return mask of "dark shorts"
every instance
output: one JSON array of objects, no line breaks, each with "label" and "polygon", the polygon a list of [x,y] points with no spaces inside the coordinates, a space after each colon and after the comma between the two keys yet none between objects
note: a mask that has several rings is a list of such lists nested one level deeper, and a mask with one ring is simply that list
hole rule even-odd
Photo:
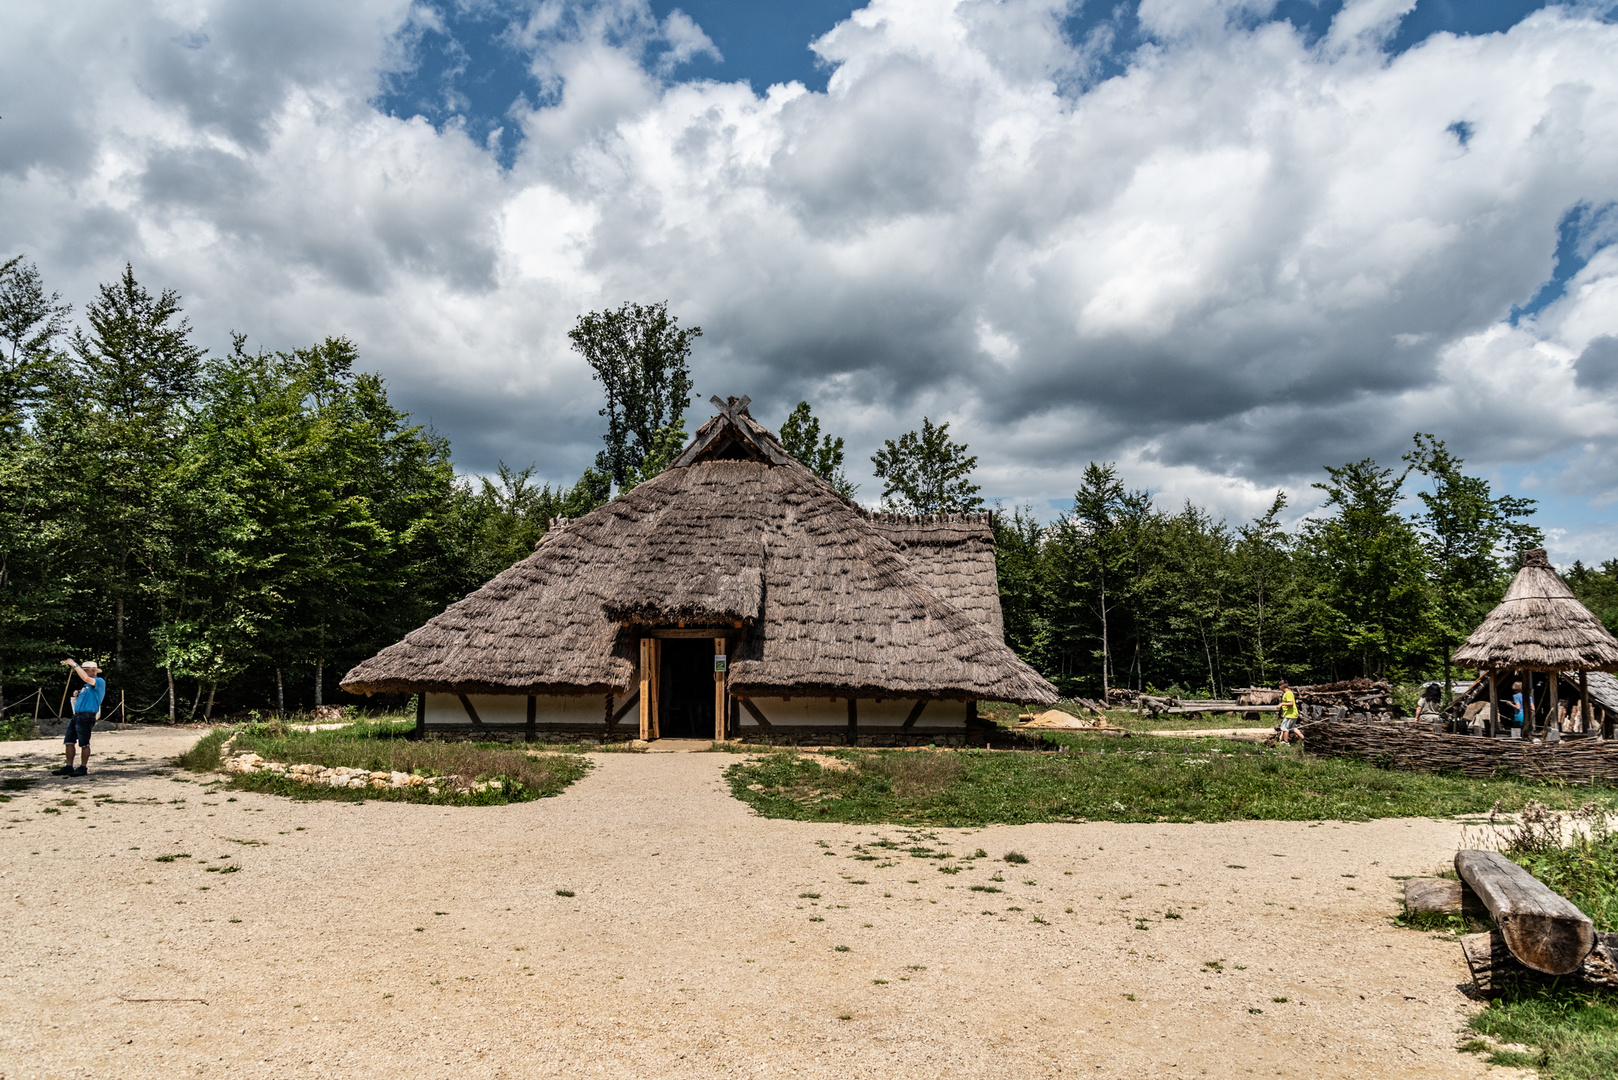
[{"label": "dark shorts", "polygon": [[75,713],[67,725],[64,741],[67,745],[77,741],[78,745],[86,748],[90,742],[92,730],[97,720],[96,713]]}]

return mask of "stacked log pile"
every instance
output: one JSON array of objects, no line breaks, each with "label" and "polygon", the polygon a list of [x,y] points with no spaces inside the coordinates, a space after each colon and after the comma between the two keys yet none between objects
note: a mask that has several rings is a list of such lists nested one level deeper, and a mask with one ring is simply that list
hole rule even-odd
[{"label": "stacked log pile", "polygon": [[1462,951],[1478,989],[1488,996],[1500,993],[1508,977],[1573,976],[1575,980],[1594,986],[1618,986],[1618,934],[1594,932],[1592,921],[1570,902],[1503,855],[1493,851],[1463,850],[1454,856],[1459,881],[1415,879],[1406,882],[1407,911],[1492,917],[1498,928],[1462,937]]},{"label": "stacked log pile", "polygon": [[1322,755],[1360,758],[1400,770],[1420,772],[1457,771],[1469,777],[1490,778],[1510,775],[1575,783],[1618,782],[1618,743],[1588,738],[1564,738],[1559,742],[1539,746],[1523,740],[1434,733],[1430,726],[1412,721],[1364,721],[1323,719],[1303,722],[1302,728],[1308,752]]},{"label": "stacked log pile", "polygon": [[[1339,716],[1357,712],[1365,714],[1391,713],[1393,709],[1391,684],[1386,681],[1357,678],[1326,684],[1317,684],[1294,687],[1295,696],[1300,706],[1318,706],[1323,713],[1340,710]],[[1277,688],[1249,687],[1236,691],[1236,703],[1252,705],[1275,705],[1280,703],[1281,693]]]}]

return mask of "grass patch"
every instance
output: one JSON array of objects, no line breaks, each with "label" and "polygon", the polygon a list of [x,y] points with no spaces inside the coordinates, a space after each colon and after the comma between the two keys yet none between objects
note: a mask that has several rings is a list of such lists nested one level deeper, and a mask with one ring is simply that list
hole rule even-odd
[{"label": "grass patch", "polygon": [[[233,789],[282,795],[297,799],[379,800],[461,805],[500,805],[556,795],[589,771],[589,761],[578,754],[531,756],[529,752],[500,743],[414,741],[407,738],[414,723],[358,722],[341,728],[308,732],[277,723],[257,724],[238,730],[232,753],[255,752],[268,761],[413,774],[434,778],[435,793],[425,787],[348,789],[298,783],[287,777],[265,772],[233,775],[228,784]],[[231,730],[220,728],[203,738],[176,762],[195,773],[216,770],[221,766],[220,749]]]},{"label": "grass patch", "polygon": [[[1052,733],[1067,752],[914,751],[849,749],[811,755],[784,749],[727,767],[732,793],[765,817],[861,824],[887,823],[955,827],[1073,820],[1211,822],[1237,820],[1346,820],[1483,813],[1495,806],[1510,814],[1535,799],[1555,807],[1571,807],[1593,795],[1607,808],[1616,802],[1612,789],[1570,789],[1518,779],[1478,780],[1450,774],[1422,774],[1388,771],[1354,759],[1312,757],[1293,748],[1271,748],[1227,740],[1120,738],[1077,733]],[[832,769],[820,764],[827,756],[839,759]]]}]

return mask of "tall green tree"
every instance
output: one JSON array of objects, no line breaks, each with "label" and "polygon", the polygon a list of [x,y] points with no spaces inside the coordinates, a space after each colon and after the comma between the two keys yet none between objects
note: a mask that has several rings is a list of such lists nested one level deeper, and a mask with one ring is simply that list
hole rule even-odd
[{"label": "tall green tree", "polygon": [[806,401],[801,401],[780,427],[779,436],[783,446],[792,456],[833,487],[842,497],[851,499],[857,491],[857,485],[851,484],[844,471],[844,438],[822,434],[820,421],[815,417]]},{"label": "tall green tree", "polygon": [[55,293],[46,293],[37,268],[19,256],[0,264],[0,728],[5,726],[8,678],[26,680],[42,675],[48,653],[59,650],[58,636],[70,589],[61,559],[67,538],[62,489],[48,480],[49,463],[33,428],[34,412],[60,377],[61,361],[57,348],[69,309]]},{"label": "tall green tree", "polygon": [[1285,493],[1278,491],[1266,513],[1239,528],[1232,554],[1232,571],[1235,593],[1235,619],[1249,683],[1267,684],[1275,674],[1299,674],[1294,671],[1285,671],[1277,659],[1284,654],[1279,646],[1291,636],[1289,618],[1295,596],[1295,571],[1291,540],[1278,521],[1287,504]]},{"label": "tall green tree", "polygon": [[1577,598],[1602,621],[1609,631],[1618,634],[1618,559],[1603,560],[1598,568],[1587,567],[1580,561],[1576,561],[1566,574],[1566,580]]},{"label": "tall green tree", "polygon": [[110,646],[113,676],[125,686],[147,692],[151,684],[131,681],[146,665],[130,663],[130,644],[144,648],[160,594],[171,578],[166,563],[174,530],[169,478],[187,434],[188,403],[200,385],[203,351],[191,342],[191,326],[181,313],[178,295],[169,289],[155,295],[140,285],[128,265],[117,280],[101,285],[85,312],[89,327],[74,331],[67,379],[56,388],[38,423],[56,467],[53,479],[72,490],[74,553],[85,593],[78,617],[93,624],[79,629],[78,640]]},{"label": "tall green tree", "polygon": [[1422,666],[1431,649],[1425,554],[1415,528],[1397,510],[1407,472],[1380,467],[1370,458],[1336,467],[1326,466],[1329,480],[1313,485],[1327,493],[1326,507],[1336,511],[1329,517],[1308,522],[1303,533],[1312,581],[1310,616],[1318,643],[1341,663],[1350,664],[1363,676],[1399,676]]},{"label": "tall green tree", "polygon": [[968,453],[968,444],[952,442],[948,437],[949,422],[935,426],[925,416],[921,430],[906,433],[896,440],[887,440],[872,458],[875,475],[884,481],[882,500],[885,509],[908,514],[933,514],[977,511],[984,505],[979,486],[969,479],[979,459]]},{"label": "tall green tree", "polygon": [[1451,698],[1451,654],[1455,644],[1470,632],[1498,600],[1508,573],[1502,559],[1543,543],[1540,531],[1523,520],[1535,512],[1535,500],[1493,494],[1486,479],[1465,474],[1461,467],[1465,462],[1431,434],[1415,434],[1415,448],[1403,458],[1432,481],[1432,489],[1417,492],[1425,510],[1417,519],[1427,557],[1433,604],[1433,628],[1442,657],[1445,703]]},{"label": "tall green tree", "polygon": [[606,448],[597,455],[596,466],[621,491],[648,477],[647,460],[672,460],[666,448],[691,401],[689,358],[694,340],[702,335],[701,327],[679,327],[677,316],[669,315],[667,301],[650,305],[626,302],[619,309],[582,314],[569,334],[573,349],[582,355],[601,384],[607,401],[598,414],[607,418]]}]

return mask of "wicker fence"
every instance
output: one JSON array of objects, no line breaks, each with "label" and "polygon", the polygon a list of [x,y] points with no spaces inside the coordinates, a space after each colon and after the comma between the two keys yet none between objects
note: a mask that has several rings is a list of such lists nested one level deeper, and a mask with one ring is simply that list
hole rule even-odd
[{"label": "wicker fence", "polygon": [[1565,738],[1557,743],[1537,746],[1527,741],[1434,733],[1429,727],[1411,722],[1328,719],[1304,722],[1305,747],[1312,754],[1361,758],[1396,770],[1424,772],[1455,771],[1468,776],[1483,778],[1511,776],[1550,781],[1618,784],[1618,741],[1602,741],[1592,738]]}]

